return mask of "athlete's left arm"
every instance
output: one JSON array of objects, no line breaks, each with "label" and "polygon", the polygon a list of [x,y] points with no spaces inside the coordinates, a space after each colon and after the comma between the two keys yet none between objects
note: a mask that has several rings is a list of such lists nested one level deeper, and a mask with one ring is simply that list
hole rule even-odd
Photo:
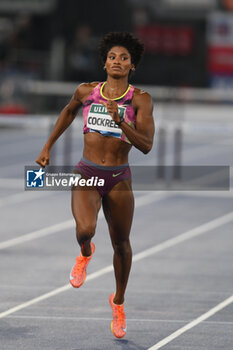
[{"label": "athlete's left arm", "polygon": [[136,110],[136,129],[134,129],[124,122],[120,126],[122,130],[126,135],[130,142],[137,148],[145,154],[147,154],[151,149],[153,145],[154,134],[155,130],[153,115],[153,105],[151,97],[149,94],[143,91],[139,91],[141,92],[137,94],[136,93],[133,99],[133,104]]}]

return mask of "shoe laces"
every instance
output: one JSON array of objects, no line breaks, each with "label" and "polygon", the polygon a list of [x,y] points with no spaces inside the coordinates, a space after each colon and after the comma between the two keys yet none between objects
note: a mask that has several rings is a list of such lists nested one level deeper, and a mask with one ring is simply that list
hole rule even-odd
[{"label": "shoe laces", "polygon": [[116,308],[114,308],[115,310],[114,315],[117,322],[117,324],[122,325],[123,321],[124,323],[125,315],[123,306],[117,305],[116,304]]},{"label": "shoe laces", "polygon": [[73,269],[73,273],[78,274],[82,273],[85,266],[87,260],[86,257],[80,256],[76,259],[76,263]]}]

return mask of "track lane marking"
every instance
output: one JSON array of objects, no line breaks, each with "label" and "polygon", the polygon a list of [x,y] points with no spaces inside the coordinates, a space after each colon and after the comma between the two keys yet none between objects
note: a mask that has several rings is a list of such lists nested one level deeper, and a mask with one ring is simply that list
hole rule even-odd
[{"label": "track lane marking", "polygon": [[[4,249],[37,239],[42,238],[49,235],[60,232],[64,230],[70,229],[75,227],[75,222],[73,218],[72,219],[40,229],[12,239],[0,242],[0,250]],[[171,194],[167,194],[163,192],[155,192],[153,193],[147,194],[135,199],[136,204],[135,205],[135,209],[149,204],[160,200],[167,197],[171,196]],[[104,214],[101,210],[98,216],[98,220],[104,218]]]},{"label": "track lane marking", "polygon": [[[139,261],[147,257],[155,254],[183,242],[200,235],[208,232],[211,230],[233,221],[233,212],[231,212],[218,218],[201,225],[195,228],[166,241],[157,245],[149,249],[143,251],[134,255],[133,262]],[[18,305],[5,311],[0,313],[0,319],[32,305],[49,298],[55,296],[72,288],[73,287],[69,284],[64,285],[64,286],[57,288],[50,292],[44,294],[40,296]],[[87,276],[86,281],[87,282],[102,276],[112,271],[113,271],[113,266],[109,265]],[[231,297],[233,302],[233,295],[232,297]],[[157,348],[152,348],[154,350]]]},{"label": "track lane marking", "polygon": [[24,184],[23,180],[16,178],[0,178],[0,188],[7,189],[22,189],[24,188]]},{"label": "track lane marking", "polygon": [[29,201],[36,200],[41,198],[42,199],[49,196],[55,195],[58,193],[52,193],[52,194],[49,192],[46,193],[41,191],[37,191],[33,192],[31,191],[29,192],[21,192],[11,195],[0,198],[0,208],[9,205],[13,205]]},{"label": "track lane marking", "polygon": [[133,261],[137,261],[156,253],[183,242],[192,238],[193,238],[217,228],[232,221],[233,221],[233,212],[231,212],[218,218],[210,221],[195,228],[187,231],[173,238],[167,240],[155,246],[143,251],[143,252],[136,254]]},{"label": "track lane marking", "polygon": [[181,335],[199,324],[217,313],[226,307],[233,303],[233,295],[232,295],[208,311],[187,324],[171,334],[167,337],[163,339],[153,346],[147,349],[148,350],[156,350],[160,349],[167,344]]},{"label": "track lane marking", "polygon": [[[57,320],[74,320],[79,321],[83,320],[92,321],[111,321],[112,319],[113,318],[90,317],[60,316],[56,315],[58,316],[28,315],[12,315],[14,316],[10,316],[7,318],[16,319],[26,319]],[[187,320],[180,320],[172,319],[174,320],[166,319],[147,319],[139,318],[141,319],[133,318],[127,318],[127,323],[130,322],[137,322],[142,323],[140,322],[151,323],[180,323],[184,324],[184,323],[189,321]],[[203,321],[204,324],[213,325],[218,325],[222,326],[227,325],[233,325],[233,321]]]},{"label": "track lane marking", "polygon": [[1,242],[0,245],[0,250],[1,250],[27,242],[31,241],[35,239],[42,238],[49,235],[60,232],[61,231],[75,227],[74,226],[74,221],[72,220],[68,220],[58,224],[52,225],[32,232],[6,241]]}]

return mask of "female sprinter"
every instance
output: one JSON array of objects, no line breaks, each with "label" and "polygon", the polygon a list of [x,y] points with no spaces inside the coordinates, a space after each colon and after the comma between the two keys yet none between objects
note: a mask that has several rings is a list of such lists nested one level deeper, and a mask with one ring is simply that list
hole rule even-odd
[{"label": "female sprinter", "polygon": [[50,136],[36,162],[43,167],[49,164],[50,150],[54,143],[73,121],[79,108],[83,105],[84,129],[84,144],[83,157],[76,166],[76,170],[86,179],[96,176],[104,181],[104,187],[98,186],[94,188],[72,187],[72,210],[76,224],[76,234],[81,251],[71,272],[70,279],[72,286],[78,288],[84,283],[86,276],[86,268],[92,257],[95,247],[91,241],[95,233],[98,213],[102,204],[104,213],[108,226],[114,253],[113,260],[116,284],[116,291],[110,295],[109,300],[112,309],[113,317],[111,324],[111,329],[115,337],[122,338],[126,333],[126,319],[124,311],[124,297],[132,261],[132,252],[129,238],[134,209],[134,199],[131,187],[131,175],[128,163],[128,155],[132,145],[145,154],[151,150],[154,136],[154,125],[152,113],[152,101],[149,94],[129,84],[128,79],[131,72],[135,70],[143,54],[143,44],[129,33],[111,32],[104,36],[100,45],[100,54],[108,77],[105,82],[84,83],[78,86],[68,105],[63,109]]}]

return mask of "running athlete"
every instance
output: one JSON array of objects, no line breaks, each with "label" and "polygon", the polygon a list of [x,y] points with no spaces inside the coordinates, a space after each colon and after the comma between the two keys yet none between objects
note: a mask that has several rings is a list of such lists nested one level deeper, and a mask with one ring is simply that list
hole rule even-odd
[{"label": "running athlete", "polygon": [[144,47],[140,41],[129,33],[124,32],[111,32],[104,36],[100,44],[100,54],[103,61],[107,76],[106,82],[84,83],[78,86],[68,105],[64,107],[58,119],[50,136],[36,162],[43,167],[49,164],[51,146],[72,122],[81,106],[83,107],[84,127],[84,144],[83,157],[76,166],[76,172],[80,173],[85,179],[95,176],[104,179],[104,187],[99,186],[92,188],[76,186],[72,188],[72,210],[76,225],[76,235],[81,251],[71,272],[70,281],[73,287],[78,288],[84,283],[86,276],[86,270],[95,250],[95,246],[92,240],[95,234],[98,213],[102,204],[104,213],[108,226],[114,253],[113,262],[116,284],[116,291],[110,295],[109,300],[112,309],[113,317],[111,324],[111,329],[115,337],[122,338],[126,333],[126,319],[124,311],[124,297],[130,271],[132,259],[132,252],[129,238],[134,209],[134,199],[131,186],[131,175],[128,160],[129,151],[133,145],[140,151],[146,154],[151,150],[153,144],[154,128],[152,99],[149,94],[133,86],[128,83],[130,73],[135,70],[142,56]]}]

